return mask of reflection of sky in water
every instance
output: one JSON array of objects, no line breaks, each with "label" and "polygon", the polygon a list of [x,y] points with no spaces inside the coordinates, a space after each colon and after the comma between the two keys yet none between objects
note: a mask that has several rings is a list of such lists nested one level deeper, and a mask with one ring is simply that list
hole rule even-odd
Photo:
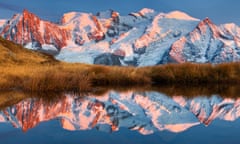
[{"label": "reflection of sky in water", "polygon": [[68,95],[63,97],[56,101],[47,103],[42,100],[36,100],[28,99],[1,111],[0,116],[0,138],[2,143],[14,143],[18,142],[27,143],[77,143],[113,143],[117,144],[124,143],[167,143],[176,144],[180,142],[187,143],[237,143],[240,139],[238,136],[238,132],[240,125],[238,118],[240,115],[240,101],[235,99],[223,98],[217,96],[207,97],[186,98],[181,96],[168,97],[162,94],[154,92],[140,93],[129,92],[121,93],[111,92],[101,96],[75,97]]},{"label": "reflection of sky in water", "polygon": [[60,144],[75,143],[94,144],[98,143],[105,144],[130,144],[134,143],[141,144],[157,144],[161,143],[172,144],[186,143],[203,144],[214,144],[212,143],[224,144],[229,143],[234,144],[238,144],[240,140],[239,136],[240,122],[239,120],[232,122],[226,122],[218,120],[214,121],[210,126],[206,127],[202,125],[199,125],[181,133],[173,133],[165,131],[163,132],[157,132],[153,134],[149,135],[142,135],[134,131],[130,131],[126,128],[122,128],[117,132],[112,133],[100,132],[95,129],[86,131],[67,131],[61,128],[57,120],[52,120],[54,121],[45,122],[34,128],[25,133],[18,129],[13,128],[10,124],[0,124],[0,133],[1,143],[8,144],[14,144],[18,142],[28,144],[32,143],[37,144],[49,144],[56,143]]}]

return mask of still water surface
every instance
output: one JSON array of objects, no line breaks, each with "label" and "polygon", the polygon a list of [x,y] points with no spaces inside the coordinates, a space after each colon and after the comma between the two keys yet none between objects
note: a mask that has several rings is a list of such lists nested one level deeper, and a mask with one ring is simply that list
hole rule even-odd
[{"label": "still water surface", "polygon": [[240,144],[240,139],[239,135],[240,127],[240,98],[223,96],[217,94],[207,95],[199,95],[188,97],[181,95],[169,95],[159,92],[133,92],[135,91],[121,92],[110,91],[100,95],[91,94],[78,96],[71,94],[63,94],[56,99],[51,100],[47,100],[43,98],[28,98],[3,107],[0,112],[0,135],[1,143],[8,144],[22,143],[27,144],[51,144],[55,143],[60,144],[73,144],[77,143],[88,144],[178,144],[203,144],[225,144],[229,143],[234,144]]}]

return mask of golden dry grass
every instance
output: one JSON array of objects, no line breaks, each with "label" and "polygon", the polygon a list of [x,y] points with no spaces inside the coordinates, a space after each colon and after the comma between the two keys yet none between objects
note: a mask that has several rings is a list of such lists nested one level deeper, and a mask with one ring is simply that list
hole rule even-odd
[{"label": "golden dry grass", "polygon": [[79,64],[74,64],[58,63],[60,64],[48,65],[36,65],[32,66],[28,65],[27,66],[23,65],[19,66],[18,65],[14,65],[2,67],[0,65],[0,86],[1,90],[14,89],[30,91],[91,91],[96,86],[113,85],[117,86],[124,85],[143,85],[151,83],[149,78],[142,76],[145,74],[140,71],[138,73],[138,69],[132,68],[109,67],[103,66],[94,66]]},{"label": "golden dry grass", "polygon": [[0,89],[18,89],[30,91],[91,91],[96,86],[132,86],[130,85],[138,86],[161,85],[171,85],[175,84],[190,85],[206,85],[214,84],[218,85],[235,84],[240,84],[240,63],[233,63],[216,65],[204,64],[192,64],[170,65],[151,67],[138,68],[128,67],[114,67],[90,65],[59,63],[57,64],[45,64],[23,65],[18,65],[0,66]]},{"label": "golden dry grass", "polygon": [[10,90],[41,91],[53,91],[57,92],[62,91],[93,91],[96,86],[110,86],[115,87],[141,86],[148,87],[154,85],[171,85],[175,84],[188,85],[202,85],[211,84],[215,85],[230,84],[240,84],[240,63],[226,63],[217,65],[207,64],[192,64],[188,63],[184,64],[172,64],[150,67],[143,67],[139,68],[131,67],[113,67],[96,65],[76,64],[65,63],[57,61],[51,56],[32,51],[25,49],[19,45],[13,44],[12,42],[4,40],[0,37],[0,90]]},{"label": "golden dry grass", "polygon": [[148,69],[147,72],[149,77],[151,77],[152,81],[157,84],[175,84],[173,83],[184,84],[196,85],[207,84],[239,84],[240,82],[240,63],[235,62],[237,63],[226,63],[214,65],[212,64],[194,64],[190,63],[180,64],[171,64],[160,66],[144,68],[142,69]]}]

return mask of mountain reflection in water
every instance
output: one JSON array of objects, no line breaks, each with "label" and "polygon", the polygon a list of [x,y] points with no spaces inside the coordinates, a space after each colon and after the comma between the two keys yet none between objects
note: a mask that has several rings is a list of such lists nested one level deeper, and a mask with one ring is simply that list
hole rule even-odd
[{"label": "mountain reflection in water", "polygon": [[125,92],[120,92],[110,91],[100,96],[92,94],[81,96],[77,96],[73,94],[64,94],[53,101],[47,101],[42,98],[28,98],[8,107],[4,108],[0,111],[0,122],[5,123],[11,123],[14,127],[19,128],[25,131],[35,127],[42,122],[56,119],[60,121],[62,128],[71,131],[96,129],[100,131],[112,132],[117,131],[121,128],[126,128],[137,131],[143,135],[147,135],[161,131],[169,131],[175,133],[179,133],[197,125],[203,124],[207,126],[210,125],[213,120],[218,119],[229,121],[233,121],[239,118],[240,114],[240,98],[228,98],[217,95],[206,96],[186,97],[179,95],[174,95],[168,96],[159,92],[135,92],[131,91]]}]

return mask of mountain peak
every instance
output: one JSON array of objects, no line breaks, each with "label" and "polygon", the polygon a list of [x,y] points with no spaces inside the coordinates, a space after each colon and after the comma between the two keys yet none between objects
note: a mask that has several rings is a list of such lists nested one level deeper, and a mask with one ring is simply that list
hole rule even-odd
[{"label": "mountain peak", "polygon": [[131,13],[129,14],[137,17],[153,17],[156,13],[153,9],[145,8],[141,9],[140,11]]},{"label": "mountain peak", "polygon": [[26,14],[31,12],[26,9],[24,9],[22,13],[24,14],[25,13]]},{"label": "mountain peak", "polygon": [[24,21],[25,20],[32,21],[32,20],[36,21],[40,21],[40,18],[38,16],[31,12],[26,9],[24,9],[22,13]]},{"label": "mountain peak", "polygon": [[213,23],[209,17],[207,17],[201,21],[205,22],[203,23],[209,24],[213,24]]},{"label": "mountain peak", "polygon": [[180,11],[173,11],[168,13],[164,16],[167,18],[176,19],[184,20],[195,21],[199,21],[199,19],[192,17],[185,13]]},{"label": "mountain peak", "polygon": [[64,13],[61,19],[61,24],[64,24],[70,21],[76,17],[80,15],[80,13],[76,12],[67,12],[69,13]]},{"label": "mountain peak", "polygon": [[238,31],[239,28],[238,25],[237,25],[233,23],[226,23],[228,24],[221,25],[222,28],[223,26],[226,30],[231,31]]},{"label": "mountain peak", "polygon": [[213,36],[214,38],[219,37],[220,33],[220,31],[218,27],[210,20],[211,19],[207,17],[200,22],[199,23],[197,27],[202,33],[205,33],[207,29],[207,27],[210,28],[211,32],[212,30]]},{"label": "mountain peak", "polygon": [[235,23],[228,23],[224,24],[224,26],[231,28],[238,27]]},{"label": "mountain peak", "polygon": [[24,9],[22,13],[23,15],[24,16],[33,15],[37,16],[36,15],[26,9]]},{"label": "mountain peak", "polygon": [[146,8],[144,8],[140,10],[139,13],[141,13],[142,15],[151,14],[149,13],[153,13],[156,12],[152,9]]}]

